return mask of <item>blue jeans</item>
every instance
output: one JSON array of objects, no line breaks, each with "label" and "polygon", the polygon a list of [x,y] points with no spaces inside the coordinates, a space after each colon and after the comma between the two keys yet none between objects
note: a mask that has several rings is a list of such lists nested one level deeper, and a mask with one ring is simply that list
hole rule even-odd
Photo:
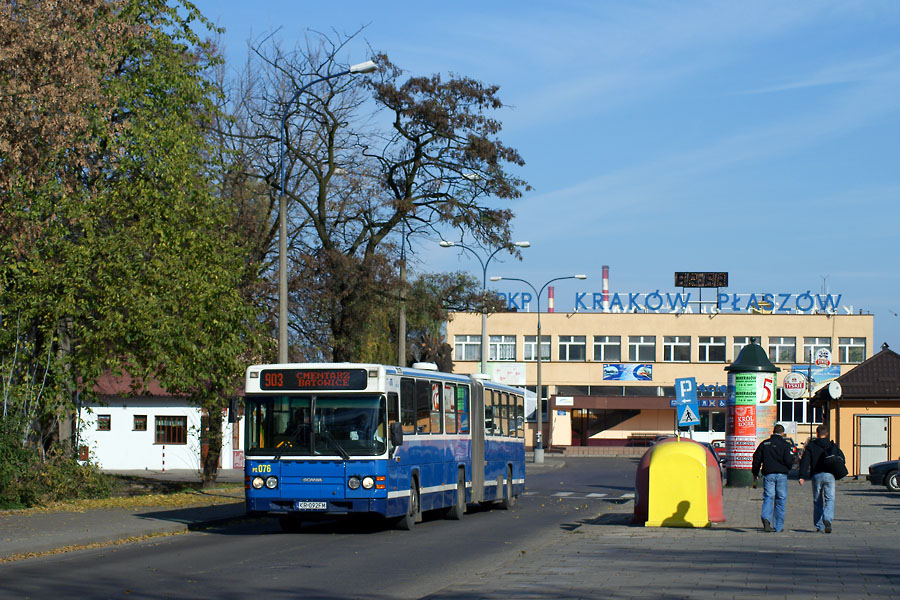
[{"label": "blue jeans", "polygon": [[832,474],[823,472],[812,475],[812,487],[814,510],[813,514],[814,526],[819,531],[824,530],[824,521],[833,522],[834,516],[835,480]]},{"label": "blue jeans", "polygon": [[782,531],[785,517],[785,512],[787,492],[787,474],[780,473],[764,474],[763,481],[764,486],[761,518],[770,521],[775,531]]}]

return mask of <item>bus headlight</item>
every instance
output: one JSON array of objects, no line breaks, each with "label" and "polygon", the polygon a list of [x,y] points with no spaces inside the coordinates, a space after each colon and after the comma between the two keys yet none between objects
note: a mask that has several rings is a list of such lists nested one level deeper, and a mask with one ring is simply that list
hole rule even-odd
[{"label": "bus headlight", "polygon": [[359,477],[357,476],[351,476],[348,481],[348,487],[353,490],[355,490],[359,488],[361,483]]},{"label": "bus headlight", "polygon": [[254,489],[260,489],[264,486],[264,481],[262,477],[257,476],[252,479],[252,480],[251,484]]},{"label": "bus headlight", "polygon": [[374,486],[374,480],[371,476],[367,476],[362,479],[362,485],[364,489],[368,490],[373,488]]},{"label": "bus headlight", "polygon": [[267,478],[266,477],[265,484],[268,489],[273,489],[277,487],[278,481],[277,477],[273,476],[271,476]]}]

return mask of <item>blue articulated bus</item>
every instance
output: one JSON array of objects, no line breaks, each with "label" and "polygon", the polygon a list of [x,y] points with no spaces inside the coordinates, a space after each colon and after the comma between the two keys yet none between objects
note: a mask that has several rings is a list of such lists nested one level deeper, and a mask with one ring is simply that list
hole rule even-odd
[{"label": "blue articulated bus", "polygon": [[303,521],[353,514],[374,514],[393,520],[400,529],[411,529],[427,510],[443,510],[446,517],[460,520],[468,503],[495,502],[509,509],[525,488],[524,391],[475,376],[441,373],[429,364],[405,368],[372,364],[337,363],[255,365],[247,368],[245,390],[246,453],[245,472],[247,513],[278,515],[285,530],[297,530]]}]

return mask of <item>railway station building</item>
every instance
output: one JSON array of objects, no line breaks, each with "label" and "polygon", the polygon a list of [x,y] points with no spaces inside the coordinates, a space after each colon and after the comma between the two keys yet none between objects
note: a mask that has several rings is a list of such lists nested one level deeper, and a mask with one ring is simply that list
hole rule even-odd
[{"label": "railway station building", "polygon": [[[779,422],[784,423],[789,436],[802,445],[827,416],[821,403],[810,402],[815,393],[873,355],[874,316],[841,303],[841,294],[751,294],[702,292],[714,301],[693,303],[692,292],[639,294],[575,293],[574,310],[554,313],[552,307],[539,314],[511,290],[500,294],[507,297],[509,311],[487,315],[486,326],[488,348],[487,373],[494,380],[524,387],[532,392],[531,410],[526,402],[529,423],[528,444],[534,444],[536,423],[537,331],[540,318],[542,423],[544,448],[572,453],[602,453],[601,447],[640,447],[677,430],[674,379],[694,376],[697,385],[702,423],[694,428],[694,439],[705,441],[725,440],[727,376],[725,369],[752,339],[766,349],[770,360],[780,369],[776,376]],[[480,313],[453,313],[447,323],[447,340],[453,347],[454,371],[461,374],[481,371],[482,318]],[[799,372],[810,383],[802,394],[786,393],[783,384],[786,375]]]}]

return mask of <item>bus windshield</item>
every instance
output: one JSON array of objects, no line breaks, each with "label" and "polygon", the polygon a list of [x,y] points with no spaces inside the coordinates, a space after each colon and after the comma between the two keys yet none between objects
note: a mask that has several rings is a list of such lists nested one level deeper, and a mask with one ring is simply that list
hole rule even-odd
[{"label": "bus windshield", "polygon": [[249,396],[245,399],[248,421],[247,456],[269,454],[284,456],[338,455],[346,459],[351,456],[375,456],[383,454],[386,449],[385,401],[383,396],[372,394],[343,396]]}]

